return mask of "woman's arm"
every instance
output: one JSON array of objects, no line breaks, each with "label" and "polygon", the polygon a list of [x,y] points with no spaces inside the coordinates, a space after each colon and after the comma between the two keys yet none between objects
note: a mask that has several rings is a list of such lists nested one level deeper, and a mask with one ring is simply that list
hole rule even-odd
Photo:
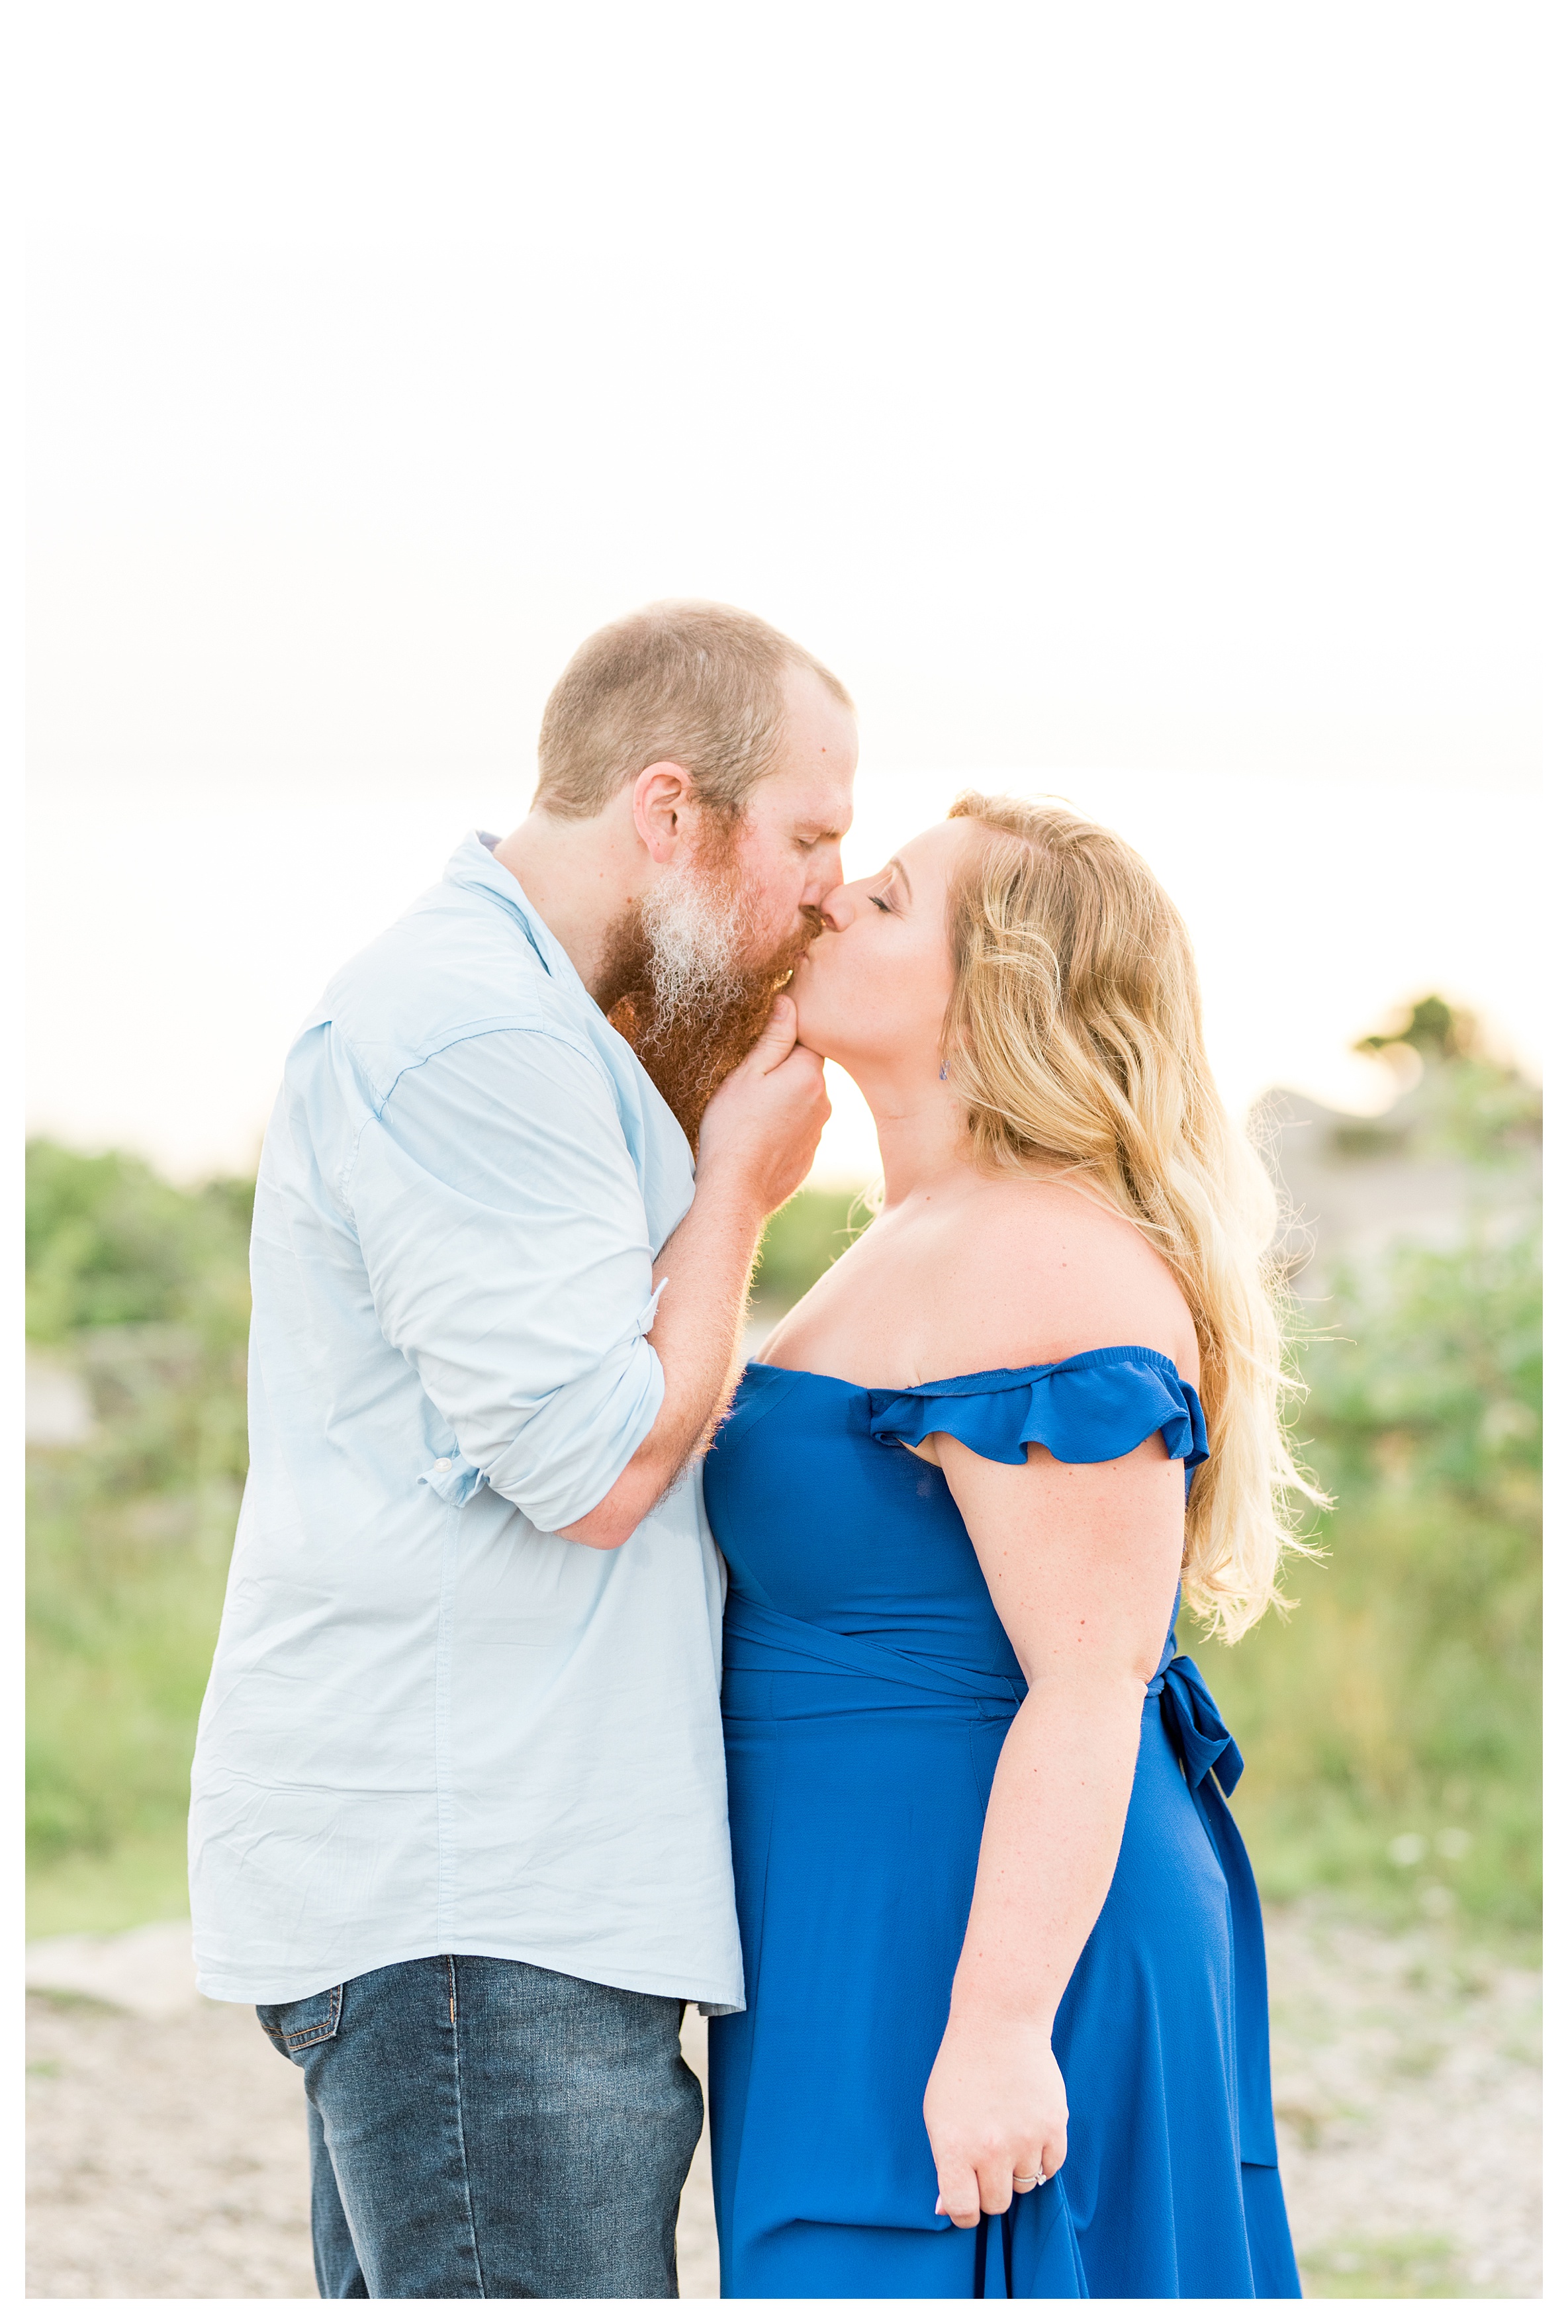
[{"label": "woman's arm", "polygon": [[1032,1443],[1025,1467],[989,1462],[946,1435],[931,1439],[1030,1689],[1001,1750],[987,1815],[966,1937],[955,1978],[947,2028],[926,2091],[925,2117],[941,2187],[937,2209],[964,2227],[1010,2205],[1014,2174],[1054,2173],[1066,2153],[1066,2099],[1049,2042],[1056,2006],[1110,1888],[1136,1766],[1145,1689],[1160,1659],[1181,1565],[1185,1472],[1157,1434],[1135,1451],[1107,1463],[1068,1466]]}]

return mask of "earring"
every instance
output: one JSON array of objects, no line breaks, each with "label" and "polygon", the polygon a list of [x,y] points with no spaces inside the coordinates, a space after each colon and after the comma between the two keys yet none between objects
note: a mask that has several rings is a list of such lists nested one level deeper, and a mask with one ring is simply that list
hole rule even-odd
[{"label": "earring", "polygon": [[939,1073],[939,1080],[945,1081],[947,1077],[947,1062],[943,1060]]}]

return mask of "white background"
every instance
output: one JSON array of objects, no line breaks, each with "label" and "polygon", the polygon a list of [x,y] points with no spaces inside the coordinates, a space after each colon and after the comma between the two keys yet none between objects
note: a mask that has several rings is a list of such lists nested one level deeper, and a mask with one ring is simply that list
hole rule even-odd
[{"label": "white background", "polygon": [[[1531,10],[1503,6],[589,7],[69,5],[36,10],[25,163],[30,194],[31,1120],[82,1143],[126,1142],[182,1174],[252,1160],[289,1036],[331,969],[432,879],[465,827],[508,828],[526,807],[539,709],[567,654],[598,622],[652,595],[698,594],[751,605],[836,669],[862,707],[862,771],[851,871],[869,869],[967,780],[1065,792],[1143,846],[1194,927],[1221,1077],[1238,1105],[1271,1083],[1370,1106],[1382,1084],[1348,1042],[1432,986],[1473,1006],[1526,1063],[1539,1055],[1538,801],[1531,516],[1540,465],[1530,230],[1542,73]],[[863,1114],[845,1097],[823,1150],[825,1176],[871,1169]]]}]

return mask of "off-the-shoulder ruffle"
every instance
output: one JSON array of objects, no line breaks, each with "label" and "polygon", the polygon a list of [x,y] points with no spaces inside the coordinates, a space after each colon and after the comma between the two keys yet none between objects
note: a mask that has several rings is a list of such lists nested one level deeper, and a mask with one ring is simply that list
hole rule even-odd
[{"label": "off-the-shoulder ruffle", "polygon": [[1189,1473],[1209,1455],[1205,1422],[1197,1391],[1182,1379],[1174,1363],[1159,1352],[1137,1346],[1086,1351],[1056,1364],[984,1373],[926,1384],[908,1391],[870,1390],[871,1432],[881,1443],[914,1445],[936,1431],[949,1434],[987,1459],[1015,1465],[1025,1462],[1029,1442],[1039,1443],[1065,1463],[1094,1463],[1119,1458],[1160,1430],[1171,1459],[1182,1459]]}]

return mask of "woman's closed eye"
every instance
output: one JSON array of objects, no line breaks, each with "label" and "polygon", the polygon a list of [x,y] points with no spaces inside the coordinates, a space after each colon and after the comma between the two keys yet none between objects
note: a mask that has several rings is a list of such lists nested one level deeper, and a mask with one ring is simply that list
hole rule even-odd
[{"label": "woman's closed eye", "polygon": [[868,890],[868,899],[881,913],[902,917],[899,891],[901,886],[907,899],[909,891],[908,877],[899,860],[892,858],[879,877],[881,885],[875,890]]}]

